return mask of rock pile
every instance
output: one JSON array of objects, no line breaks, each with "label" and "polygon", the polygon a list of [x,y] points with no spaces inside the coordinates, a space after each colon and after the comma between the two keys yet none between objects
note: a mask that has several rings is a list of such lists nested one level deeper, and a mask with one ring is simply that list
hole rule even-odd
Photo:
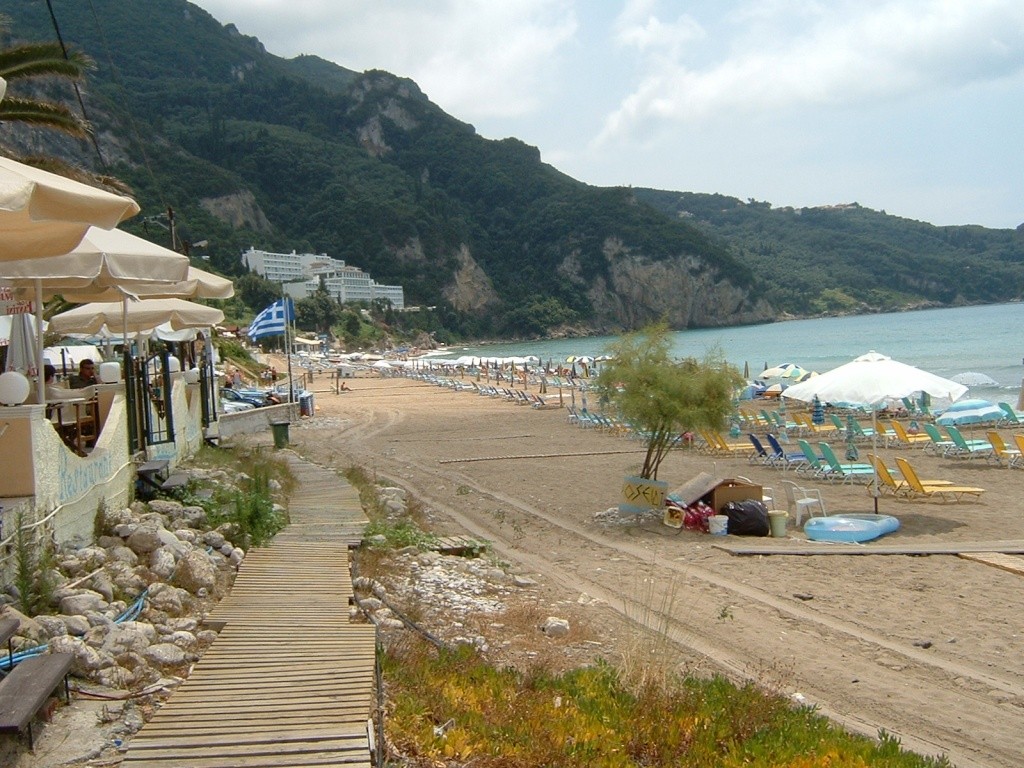
[{"label": "rock pile", "polygon": [[[485,653],[488,649],[489,642],[473,629],[488,620],[493,628],[502,625],[493,623],[514,603],[521,603],[539,585],[532,578],[508,572],[502,564],[492,559],[450,555],[409,545],[392,553],[376,579],[359,576],[353,582],[358,607],[376,624],[385,630],[401,630],[406,626],[391,606],[414,606],[417,623],[444,642],[451,644],[470,644]],[[379,502],[388,520],[396,523],[408,517],[408,500],[404,489],[395,487],[377,488]],[[569,631],[568,620],[550,616],[545,624],[534,627],[535,632],[546,637],[564,637]],[[386,536],[380,535],[368,539],[371,545],[386,546]]]},{"label": "rock pile", "polygon": [[[15,643],[16,652],[48,643],[51,651],[74,654],[73,675],[106,688],[139,690],[169,675],[181,674],[213,640],[216,633],[201,628],[198,617],[209,602],[223,596],[245,554],[228,540],[237,533],[230,524],[208,529],[206,512],[201,506],[187,506],[175,501],[157,500],[104,514],[101,534],[94,545],[55,554],[53,569],[45,575],[53,586],[53,613],[28,618],[14,608],[18,595],[13,584],[0,599],[7,603],[2,611],[21,620]],[[139,615],[130,620],[118,621],[142,592],[147,593]]]}]

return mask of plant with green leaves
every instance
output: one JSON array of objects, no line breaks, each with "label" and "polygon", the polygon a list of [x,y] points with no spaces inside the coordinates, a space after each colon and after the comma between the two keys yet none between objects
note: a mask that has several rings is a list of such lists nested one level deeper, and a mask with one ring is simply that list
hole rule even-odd
[{"label": "plant with green leaves", "polygon": [[672,338],[669,326],[663,321],[622,337],[607,348],[611,359],[603,365],[596,381],[601,401],[614,408],[620,417],[640,434],[646,445],[646,452],[639,476],[647,480],[657,480],[658,469],[683,432],[702,428],[721,429],[733,408],[734,393],[742,382],[741,374],[718,353],[711,352],[702,360],[691,358],[676,360],[669,357]]}]

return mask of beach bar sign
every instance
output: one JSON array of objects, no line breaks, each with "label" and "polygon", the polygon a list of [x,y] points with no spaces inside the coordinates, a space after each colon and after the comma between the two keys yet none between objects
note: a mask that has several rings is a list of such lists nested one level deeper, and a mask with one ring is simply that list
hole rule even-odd
[{"label": "beach bar sign", "polygon": [[7,287],[0,287],[0,316],[14,315],[19,314],[27,314],[33,312],[32,302],[27,300],[22,300],[16,299],[11,289]]}]

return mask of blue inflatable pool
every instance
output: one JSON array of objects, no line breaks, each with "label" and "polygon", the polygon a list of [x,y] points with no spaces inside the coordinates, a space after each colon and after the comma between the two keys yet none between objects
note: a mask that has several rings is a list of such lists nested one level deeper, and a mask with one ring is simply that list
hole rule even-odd
[{"label": "blue inflatable pool", "polygon": [[869,541],[897,530],[900,524],[896,517],[885,515],[863,514],[845,514],[808,519],[804,526],[804,531],[808,538],[815,541],[860,542]]}]

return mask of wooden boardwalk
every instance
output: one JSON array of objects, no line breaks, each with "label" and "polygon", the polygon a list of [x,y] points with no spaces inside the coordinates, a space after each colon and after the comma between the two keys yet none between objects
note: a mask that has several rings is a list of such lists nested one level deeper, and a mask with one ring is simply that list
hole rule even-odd
[{"label": "wooden boardwalk", "polygon": [[368,728],[373,692],[375,637],[372,625],[349,623],[349,601],[352,591],[348,554],[350,545],[358,541],[366,522],[355,490],[333,472],[311,465],[285,451],[298,484],[289,504],[290,523],[268,547],[251,550],[243,561],[230,595],[217,605],[208,622],[224,629],[200,660],[187,680],[131,741],[122,765],[145,768],[268,768],[280,766],[371,766]]}]

